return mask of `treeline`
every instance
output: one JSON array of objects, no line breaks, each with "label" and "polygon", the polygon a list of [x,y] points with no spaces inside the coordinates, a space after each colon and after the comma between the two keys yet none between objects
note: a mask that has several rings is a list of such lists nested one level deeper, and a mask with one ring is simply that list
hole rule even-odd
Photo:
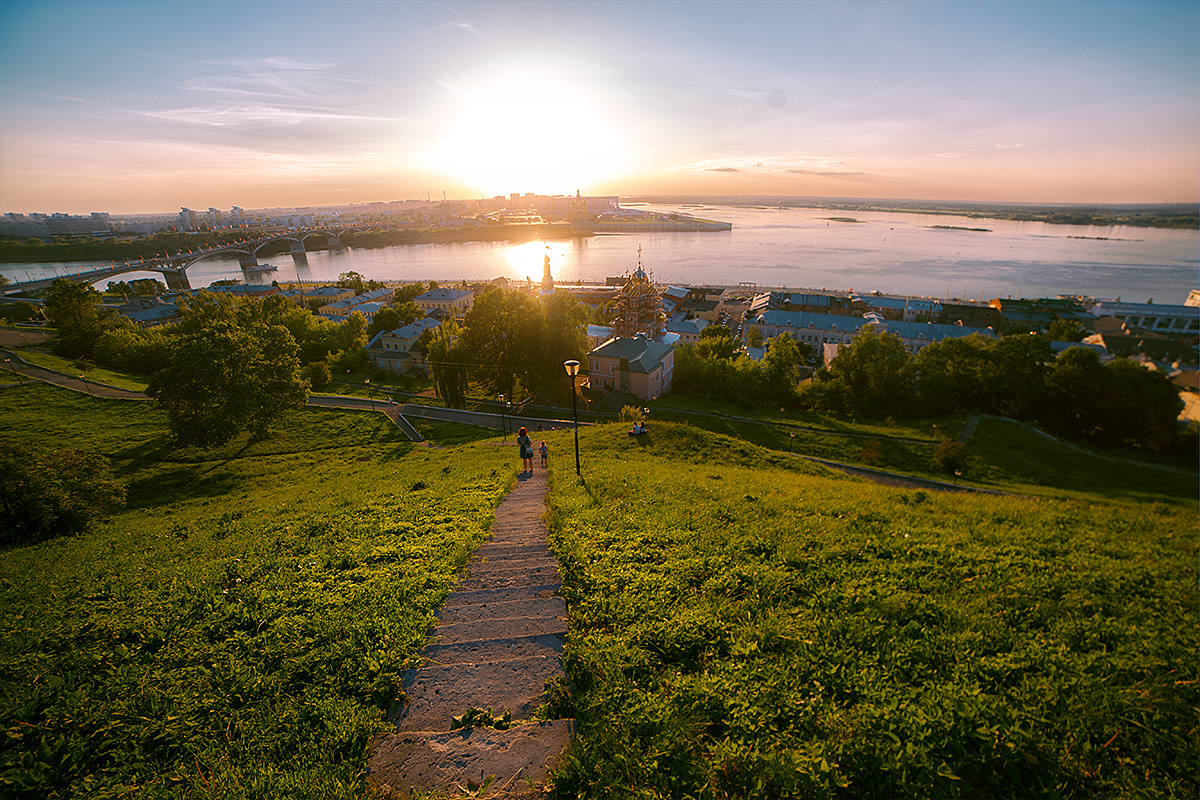
[{"label": "treeline", "polygon": [[1011,334],[998,339],[977,335],[945,340],[926,346],[914,358],[898,337],[866,326],[799,395],[799,405],[810,410],[876,419],[932,417],[962,412],[990,413],[1029,422],[1067,438],[1109,448],[1130,447],[1156,452],[1183,446],[1176,421],[1183,405],[1177,389],[1166,376],[1125,358],[1102,364],[1096,350],[1074,346],[1055,358],[1047,334]]},{"label": "treeline", "polygon": [[796,403],[800,367],[811,353],[811,347],[784,334],[768,341],[766,353],[761,361],[755,361],[742,352],[736,352],[736,342],[728,328],[721,325],[708,326],[695,344],[676,346],[674,360],[673,391],[704,398],[731,401],[747,408]]},{"label": "treeline", "polygon": [[29,263],[91,261],[125,261],[205,249],[210,247],[231,244],[254,236],[252,232],[242,231],[172,232],[168,231],[133,239],[87,238],[77,239],[62,239],[46,242],[39,238],[0,237],[0,263]]}]

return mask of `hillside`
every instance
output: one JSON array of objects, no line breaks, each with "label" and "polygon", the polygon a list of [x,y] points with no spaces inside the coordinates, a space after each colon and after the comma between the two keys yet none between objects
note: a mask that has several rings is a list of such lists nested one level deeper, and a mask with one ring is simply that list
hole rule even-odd
[{"label": "hillside", "polygon": [[[564,662],[577,690],[551,711],[576,717],[582,735],[557,779],[563,797],[1195,796],[1197,685],[1196,497],[1138,492],[1113,500],[1068,489],[1095,465],[1063,463],[1062,486],[1041,498],[969,496],[879,487],[738,438],[660,420],[635,441],[616,423],[581,430],[583,482],[575,480],[571,433],[553,431],[550,524],[569,606],[571,637]],[[107,455],[129,490],[129,504],[83,536],[6,549],[0,571],[0,676],[5,743],[0,746],[0,779],[11,797],[366,797],[366,744],[385,719],[452,579],[486,529],[517,468],[514,450],[475,430],[442,425],[425,432],[441,449],[414,447],[380,416],[310,409],[294,413],[264,442],[241,439],[215,451],[169,448],[161,415],[150,403],[105,402],[43,385],[0,390],[0,444],[33,440]],[[1032,469],[1008,459],[1005,475],[1028,481]]]}]

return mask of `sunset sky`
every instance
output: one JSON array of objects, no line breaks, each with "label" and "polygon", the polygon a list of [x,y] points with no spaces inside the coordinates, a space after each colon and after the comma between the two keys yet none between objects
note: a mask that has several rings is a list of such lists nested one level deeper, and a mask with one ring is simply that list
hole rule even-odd
[{"label": "sunset sky", "polygon": [[427,197],[472,198],[514,192],[609,194],[753,194],[1028,202],[1195,202],[1200,200],[1200,18],[1195,0],[1150,2],[630,2],[205,2],[99,3],[8,0],[0,4],[0,211],[126,212],[328,204]]}]

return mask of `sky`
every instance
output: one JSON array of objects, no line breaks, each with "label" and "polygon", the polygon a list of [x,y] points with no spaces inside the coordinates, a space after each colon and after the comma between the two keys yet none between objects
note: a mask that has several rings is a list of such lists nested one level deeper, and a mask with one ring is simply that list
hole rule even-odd
[{"label": "sky", "polygon": [[1102,2],[996,0],[791,2],[402,2],[342,0],[163,2],[0,0],[0,212],[122,213],[334,204],[423,198],[474,198],[513,193],[631,195],[659,194],[816,196],[1039,203],[1200,202],[1200,5],[1194,1]]}]

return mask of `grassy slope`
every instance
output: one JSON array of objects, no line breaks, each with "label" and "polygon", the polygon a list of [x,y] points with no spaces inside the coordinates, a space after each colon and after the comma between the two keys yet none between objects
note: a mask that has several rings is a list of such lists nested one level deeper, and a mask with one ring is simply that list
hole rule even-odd
[{"label": "grassy slope", "polygon": [[454,574],[484,533],[513,473],[512,454],[486,443],[438,451],[413,447],[377,416],[310,410],[289,415],[276,435],[263,442],[238,441],[218,451],[170,449],[154,405],[105,402],[41,385],[0,391],[0,442],[20,438],[74,446],[112,456],[117,474],[129,484],[129,505],[86,536],[7,550],[0,566],[0,717],[8,734],[0,750],[3,795],[18,797],[361,797],[367,741],[397,698],[401,669],[413,659]]},{"label": "grassy slope", "polygon": [[958,496],[888,489],[838,475],[720,436],[660,421],[649,438],[632,444],[617,425],[583,432],[586,486],[560,471],[553,475],[552,540],[562,562],[573,631],[565,662],[579,689],[575,702],[582,737],[558,779],[564,795],[590,797],[1195,797],[1198,632],[1195,484],[1178,503]]}]

